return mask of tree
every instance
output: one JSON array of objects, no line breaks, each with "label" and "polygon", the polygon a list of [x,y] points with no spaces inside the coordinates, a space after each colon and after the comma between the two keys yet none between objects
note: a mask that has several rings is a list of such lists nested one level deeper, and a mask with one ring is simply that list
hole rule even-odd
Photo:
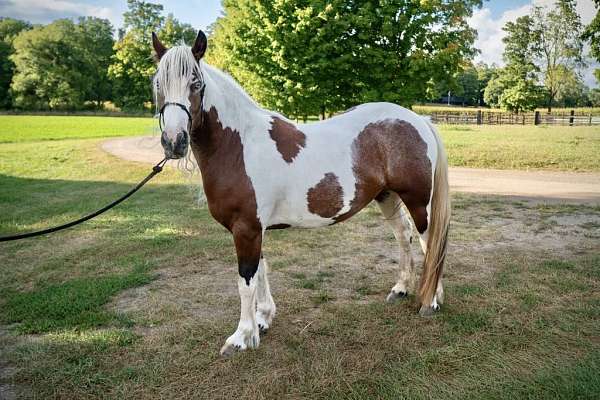
[{"label": "tree", "polygon": [[11,89],[14,94],[14,102],[17,107],[32,109],[74,109],[83,108],[88,101],[102,101],[106,95],[105,88],[106,75],[104,67],[111,54],[112,28],[109,21],[95,18],[81,18],[77,24],[68,19],[59,19],[48,25],[35,27],[18,35],[13,42],[15,51],[11,58],[15,65],[15,72],[12,82]]},{"label": "tree", "polygon": [[557,79],[559,83],[557,88],[556,97],[556,104],[561,107],[569,107],[586,106],[589,101],[589,90],[579,75],[575,73],[571,70],[563,67],[557,70]]},{"label": "tree", "polygon": [[498,67],[494,63],[489,67],[486,63],[480,62],[475,67],[477,74],[478,89],[477,92],[477,100],[476,104],[479,106],[485,105],[485,90],[490,80],[497,76]]},{"label": "tree", "polygon": [[114,41],[112,37],[113,33],[113,28],[108,20],[92,17],[80,17],[77,25],[76,34],[77,41],[85,70],[83,72],[87,78],[84,98],[88,101],[94,101],[96,104],[96,108],[101,108],[104,101],[111,100],[112,96],[112,85],[108,78],[108,69],[112,59]]},{"label": "tree", "polygon": [[359,82],[355,78],[348,61],[351,56],[345,34],[349,28],[347,19],[341,18],[342,1],[327,2],[287,0],[275,2],[257,0],[227,1],[223,2],[225,15],[216,22],[209,46],[208,61],[231,73],[255,99],[267,107],[279,110],[289,115],[324,114],[325,110],[336,110],[347,107],[357,95]]},{"label": "tree", "polygon": [[125,109],[136,110],[143,109],[146,104],[152,101],[152,94],[150,80],[156,68],[155,64],[152,58],[151,34],[153,31],[158,32],[162,42],[168,46],[193,41],[196,33],[190,25],[182,24],[171,15],[165,19],[161,14],[164,6],[139,0],[128,0],[128,11],[124,13],[124,31],[119,32],[120,39],[114,45],[115,54],[112,58],[112,63],[107,70],[113,84],[114,100],[117,106]]},{"label": "tree", "polygon": [[31,29],[31,25],[27,22],[9,18],[2,18],[0,20],[0,108],[7,108],[11,106],[12,100],[10,90],[10,86],[14,72],[14,64],[10,58],[14,51],[13,42],[15,37],[21,32],[25,30]]},{"label": "tree", "polygon": [[[600,13],[598,10],[595,16],[589,25],[585,29],[582,35],[582,39],[590,42],[590,48],[591,46],[590,54],[593,58],[600,62]],[[596,69],[594,72],[597,81],[600,82],[600,69]],[[597,10],[600,9],[600,0],[594,0]]]},{"label": "tree", "polygon": [[496,75],[489,80],[484,90],[484,94],[483,98],[485,103],[489,106],[493,108],[500,107],[500,98],[503,92],[508,88],[510,83],[505,80],[505,76],[503,69],[499,69],[496,73]]},{"label": "tree", "polygon": [[595,88],[591,90],[590,89],[589,96],[590,105],[594,107],[600,107],[600,89],[596,88]]},{"label": "tree", "polygon": [[543,93],[538,85],[534,81],[519,79],[503,90],[498,102],[501,108],[518,113],[524,111],[534,110],[537,106],[543,97]]},{"label": "tree", "polygon": [[435,82],[450,81],[462,62],[474,54],[473,43],[476,33],[465,23],[474,6],[482,3],[478,0],[447,1],[433,0],[393,0],[375,3],[367,0],[344,1],[302,0],[280,0],[276,2],[261,0],[224,0],[225,15],[216,22],[208,57],[210,61],[228,70],[259,101],[265,105],[293,115],[311,114],[325,110],[334,111],[365,101],[389,101],[408,105],[431,94]]},{"label": "tree", "polygon": [[518,112],[535,109],[543,92],[537,83],[537,73],[539,69],[534,62],[537,49],[537,34],[533,29],[533,22],[530,16],[518,17],[514,22],[509,22],[502,28],[507,34],[503,40],[505,47],[503,56],[506,66],[498,72],[496,76],[490,80],[484,94],[485,101],[492,106],[499,106],[506,110]]},{"label": "tree", "polygon": [[558,0],[553,9],[534,7],[532,15],[532,37],[535,41],[536,64],[541,72],[547,95],[547,107],[549,113],[557,95],[561,83],[560,79],[565,69],[576,70],[584,65],[583,56],[582,23],[576,11],[574,0]]}]

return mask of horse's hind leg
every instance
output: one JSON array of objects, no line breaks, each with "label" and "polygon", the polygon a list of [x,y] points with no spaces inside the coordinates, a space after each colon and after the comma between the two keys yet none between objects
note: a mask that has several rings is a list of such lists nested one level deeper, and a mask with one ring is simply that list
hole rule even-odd
[{"label": "horse's hind leg", "polygon": [[411,247],[413,227],[407,210],[402,206],[402,202],[397,194],[393,192],[384,192],[376,198],[378,204],[386,221],[393,231],[394,235],[400,246],[399,274],[397,282],[391,290],[386,300],[390,302],[394,301],[399,298],[406,297],[410,289],[414,288],[415,278],[415,273],[414,262]]},{"label": "horse's hind leg", "polygon": [[271,324],[276,311],[276,307],[271,294],[267,274],[269,269],[265,258],[262,255],[260,261],[258,268],[257,275],[257,293],[256,291],[257,301],[256,320],[259,328],[262,332],[268,330]]}]

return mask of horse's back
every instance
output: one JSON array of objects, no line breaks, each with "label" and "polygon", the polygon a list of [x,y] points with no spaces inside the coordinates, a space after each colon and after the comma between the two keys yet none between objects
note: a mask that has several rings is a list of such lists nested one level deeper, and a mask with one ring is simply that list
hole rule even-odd
[{"label": "horse's back", "polygon": [[[324,121],[296,125],[297,129],[305,135],[303,146],[286,168],[270,172],[271,179],[279,180],[279,184],[271,187],[272,205],[269,224],[282,224],[307,227],[324,225],[341,221],[356,213],[382,191],[390,187],[394,190],[405,190],[415,178],[415,159],[429,158],[430,142],[434,142],[431,130],[425,121],[412,111],[391,103],[366,103]],[[421,172],[420,180],[430,179],[423,167],[416,172]],[[435,154],[431,154],[430,160],[435,160]]]}]

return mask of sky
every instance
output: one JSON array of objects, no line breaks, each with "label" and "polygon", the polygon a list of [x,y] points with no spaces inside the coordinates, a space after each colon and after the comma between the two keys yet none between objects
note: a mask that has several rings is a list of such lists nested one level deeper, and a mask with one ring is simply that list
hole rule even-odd
[{"label": "sky", "polygon": [[[85,15],[90,15],[109,19],[117,29],[123,24],[122,14],[126,9],[126,0],[0,0],[0,16],[24,19],[34,23],[47,23],[57,18],[74,17]],[[486,0],[481,8],[475,10],[473,15],[469,20],[469,24],[478,31],[478,38],[475,45],[482,52],[477,56],[476,61],[483,61],[489,64],[494,63],[502,65],[502,54],[504,46],[502,42],[504,35],[502,28],[506,22],[514,20],[520,16],[527,15],[533,4],[552,6],[556,0]],[[204,29],[217,19],[222,9],[220,0],[164,0],[159,2],[164,6],[165,14],[172,13],[179,20],[200,29]],[[584,24],[588,24],[596,13],[592,0],[577,0],[577,9]],[[586,84],[591,87],[598,87],[592,73],[594,68],[600,68],[598,63],[589,62],[589,66],[583,73]]]}]

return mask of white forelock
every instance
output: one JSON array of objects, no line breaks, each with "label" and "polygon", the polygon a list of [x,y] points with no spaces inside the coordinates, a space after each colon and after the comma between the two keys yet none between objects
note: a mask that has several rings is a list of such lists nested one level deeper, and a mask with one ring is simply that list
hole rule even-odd
[{"label": "white forelock", "polygon": [[199,74],[200,68],[198,63],[191,52],[191,48],[187,46],[175,46],[167,51],[160,60],[157,72],[154,78],[154,83],[153,87],[155,92],[159,91],[164,97],[166,102],[178,102],[189,106],[189,85],[195,72]]}]

